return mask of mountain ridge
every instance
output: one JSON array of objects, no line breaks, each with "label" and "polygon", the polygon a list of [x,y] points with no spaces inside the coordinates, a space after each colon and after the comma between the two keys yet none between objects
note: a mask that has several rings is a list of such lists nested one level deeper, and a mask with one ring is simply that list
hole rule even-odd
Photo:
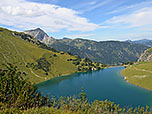
[{"label": "mountain ridge", "polygon": [[136,41],[127,40],[126,42],[137,44],[140,44],[148,47],[152,47],[152,40],[148,39],[142,39],[140,40],[134,40]]},{"label": "mountain ridge", "polygon": [[132,61],[133,62],[137,61],[141,54],[142,52],[143,54],[144,50],[148,49],[148,46],[140,45],[142,44],[137,44],[132,42],[120,41],[95,41],[86,39],[78,38],[72,39],[66,38],[62,38],[64,39],[57,39],[48,43],[46,43],[48,46],[53,48],[57,50],[68,52],[72,54],[80,56],[82,58],[88,58],[93,61],[99,62],[104,64],[113,65],[120,65],[126,62]]}]

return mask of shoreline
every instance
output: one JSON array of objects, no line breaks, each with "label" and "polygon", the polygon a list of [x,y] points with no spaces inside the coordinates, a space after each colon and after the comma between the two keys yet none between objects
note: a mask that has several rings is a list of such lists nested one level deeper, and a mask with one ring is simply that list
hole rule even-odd
[{"label": "shoreline", "polygon": [[64,77],[66,77],[73,74],[78,73],[84,73],[96,71],[103,70],[108,68],[117,67],[125,67],[123,66],[107,66],[109,67],[105,67],[102,69],[96,70],[92,70],[85,72],[76,72],[67,74],[59,75],[61,76],[56,76],[47,80],[40,82],[35,85],[37,85],[44,82],[57,78]]},{"label": "shoreline", "polygon": [[[85,72],[77,72],[66,74],[64,74],[60,76],[56,76],[53,78],[51,78],[47,80],[40,82],[35,85],[37,85],[41,83],[46,82],[50,80],[58,78],[67,77],[70,75],[77,73],[84,73],[91,72],[103,70],[105,69],[115,67],[113,68],[118,67],[126,67],[124,66],[110,66],[106,67],[102,68],[104,69],[94,70],[92,71],[92,70]],[[121,75],[124,77],[122,74]],[[121,72],[120,71],[120,73],[121,73]]]},{"label": "shoreline", "polygon": [[110,67],[105,67],[102,69],[96,70],[92,70],[84,72],[76,72],[67,74],[59,75],[61,76],[56,76],[47,80],[37,83],[35,84],[37,85],[44,82],[57,78],[64,77],[68,77],[70,75],[77,73],[84,73],[97,71],[102,70]]},{"label": "shoreline", "polygon": [[79,72],[75,72],[73,73],[65,74],[58,76],[56,76],[54,77],[41,82],[35,84],[37,85],[41,83],[46,82],[53,79],[61,77],[65,77],[69,75],[71,75]]}]

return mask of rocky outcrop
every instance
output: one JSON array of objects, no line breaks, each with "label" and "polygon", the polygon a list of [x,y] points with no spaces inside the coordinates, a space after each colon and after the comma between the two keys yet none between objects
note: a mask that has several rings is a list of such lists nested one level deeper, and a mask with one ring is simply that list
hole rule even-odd
[{"label": "rocky outcrop", "polygon": [[138,60],[138,61],[142,61],[145,62],[152,61],[152,48],[148,48],[150,49],[145,50],[143,54],[142,54]]},{"label": "rocky outcrop", "polygon": [[57,40],[52,37],[50,37],[44,36],[43,40],[42,41],[43,43],[48,44],[49,44],[53,43]]}]

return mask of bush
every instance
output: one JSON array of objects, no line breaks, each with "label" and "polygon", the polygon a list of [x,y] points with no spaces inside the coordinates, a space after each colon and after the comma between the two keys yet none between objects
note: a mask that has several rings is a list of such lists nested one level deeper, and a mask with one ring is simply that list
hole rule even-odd
[{"label": "bush", "polygon": [[25,109],[33,107],[38,107],[42,105],[42,102],[43,100],[41,96],[41,93],[37,91],[37,87],[36,86],[32,84],[28,81],[22,78],[21,74],[23,74],[16,69],[18,68],[13,66],[13,65],[10,64],[6,66],[8,68],[5,70],[0,69],[0,102],[1,102],[6,105],[6,107],[10,108],[11,107],[15,107],[23,109]]}]

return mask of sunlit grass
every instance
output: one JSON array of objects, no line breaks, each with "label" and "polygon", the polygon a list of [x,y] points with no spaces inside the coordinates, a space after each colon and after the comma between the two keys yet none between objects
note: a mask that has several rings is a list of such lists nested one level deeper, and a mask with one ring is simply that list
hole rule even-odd
[{"label": "sunlit grass", "polygon": [[122,75],[126,77],[128,81],[129,82],[136,85],[146,89],[152,90],[152,62],[140,62],[139,65],[131,65],[127,67],[127,68],[122,71]]}]

